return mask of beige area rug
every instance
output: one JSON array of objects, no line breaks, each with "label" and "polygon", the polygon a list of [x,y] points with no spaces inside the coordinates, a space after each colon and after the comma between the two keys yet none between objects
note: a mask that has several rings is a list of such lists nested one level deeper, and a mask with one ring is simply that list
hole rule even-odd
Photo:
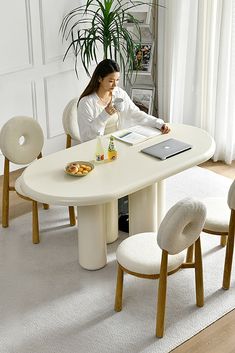
[{"label": "beige area rug", "polygon": [[[168,352],[228,312],[235,307],[235,276],[233,271],[231,288],[228,292],[221,289],[224,258],[224,249],[219,246],[219,238],[202,234],[203,259],[204,265],[205,307],[198,309],[195,304],[194,274],[192,269],[182,270],[169,278],[167,302],[165,335],[163,339],[156,339],[154,335],[157,282],[135,278],[127,275],[125,279],[123,310],[117,314],[113,309],[116,275],[115,250],[119,242],[127,236],[124,232],[120,236],[119,241],[108,246],[108,265],[100,271],[85,271],[77,263],[77,236],[75,227],[69,227],[67,209],[63,207],[53,207],[48,211],[40,210],[41,241],[39,245],[31,245],[31,218],[29,213],[12,221],[9,228],[0,230],[0,316],[0,353],[139,353]],[[167,184],[167,201],[168,207],[177,200],[188,195],[193,195],[199,198],[208,195],[226,195],[231,180],[200,168],[196,167],[168,179]]]}]

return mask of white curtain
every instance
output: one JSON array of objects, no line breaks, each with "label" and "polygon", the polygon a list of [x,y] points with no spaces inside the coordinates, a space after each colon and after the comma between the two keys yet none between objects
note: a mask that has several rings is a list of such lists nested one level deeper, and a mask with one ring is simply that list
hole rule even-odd
[{"label": "white curtain", "polygon": [[202,128],[209,132],[215,139],[216,145],[214,160],[222,160],[229,164],[235,157],[235,0],[166,0],[164,9],[159,10],[159,36],[163,36],[162,45],[158,48],[159,64],[159,114],[167,121],[194,125]]}]

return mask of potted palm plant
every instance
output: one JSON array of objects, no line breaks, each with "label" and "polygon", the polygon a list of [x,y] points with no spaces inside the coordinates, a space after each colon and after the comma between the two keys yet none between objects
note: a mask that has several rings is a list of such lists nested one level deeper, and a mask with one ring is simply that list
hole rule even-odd
[{"label": "potted palm plant", "polygon": [[[108,58],[113,59],[120,64],[125,82],[126,73],[131,74],[135,59],[135,54],[136,46],[140,45],[141,41],[141,33],[138,19],[129,12],[135,8],[142,5],[146,5],[146,1],[120,0],[87,0],[86,4],[79,6],[68,13],[63,19],[60,29],[63,39],[69,43],[65,53],[64,58],[72,51],[75,58],[75,71],[78,76],[77,66],[80,59],[87,74],[90,75],[89,68],[93,61],[97,62],[98,53],[101,45],[103,50],[103,59]],[[128,28],[127,23],[132,23],[132,26]]]}]

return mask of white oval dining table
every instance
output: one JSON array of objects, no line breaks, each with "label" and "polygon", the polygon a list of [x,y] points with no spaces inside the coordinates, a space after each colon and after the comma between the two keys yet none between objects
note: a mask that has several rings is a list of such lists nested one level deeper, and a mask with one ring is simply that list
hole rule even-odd
[{"label": "white oval dining table", "polygon": [[[78,212],[78,257],[80,265],[85,269],[94,270],[104,267],[107,262],[106,249],[106,239],[116,240],[118,233],[117,199],[129,194],[129,234],[132,235],[137,233],[157,231],[158,226],[164,215],[164,180],[168,177],[206,161],[213,155],[215,148],[214,140],[207,132],[199,128],[182,124],[169,124],[171,131],[165,135],[160,135],[133,146],[120,141],[114,140],[118,151],[118,157],[115,161],[96,164],[94,170],[84,177],[76,177],[68,175],[64,172],[65,165],[70,162],[79,160],[86,161],[94,160],[96,140],[92,140],[61,151],[56,152],[35,161],[27,167],[22,175],[21,183],[22,191],[36,201],[51,204],[71,206],[77,206]],[[175,138],[192,145],[192,149],[189,150],[163,161],[140,152],[144,148],[169,138]],[[102,136],[103,146],[107,149],[109,141],[109,136]],[[107,207],[110,203],[113,207]]]}]

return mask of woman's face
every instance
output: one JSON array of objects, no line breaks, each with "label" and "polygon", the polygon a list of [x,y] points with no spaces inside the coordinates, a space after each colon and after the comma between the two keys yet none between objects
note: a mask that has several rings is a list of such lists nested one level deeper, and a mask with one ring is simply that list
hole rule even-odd
[{"label": "woman's face", "polygon": [[139,60],[143,59],[142,58],[142,51],[138,51],[136,55],[136,59]]},{"label": "woman's face", "polygon": [[120,74],[119,72],[115,72],[108,75],[102,79],[100,81],[100,86],[98,87],[107,92],[112,92],[113,90],[118,84],[120,76]]}]

